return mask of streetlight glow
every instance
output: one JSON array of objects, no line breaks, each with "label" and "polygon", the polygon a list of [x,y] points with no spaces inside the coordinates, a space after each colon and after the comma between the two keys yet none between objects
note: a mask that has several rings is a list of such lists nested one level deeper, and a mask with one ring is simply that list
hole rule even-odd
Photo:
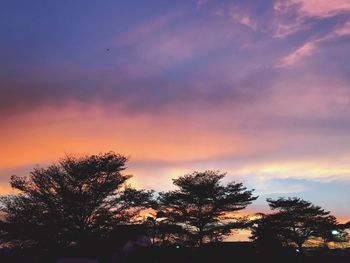
[{"label": "streetlight glow", "polygon": [[339,231],[335,230],[332,230],[332,234],[335,235],[339,234]]}]

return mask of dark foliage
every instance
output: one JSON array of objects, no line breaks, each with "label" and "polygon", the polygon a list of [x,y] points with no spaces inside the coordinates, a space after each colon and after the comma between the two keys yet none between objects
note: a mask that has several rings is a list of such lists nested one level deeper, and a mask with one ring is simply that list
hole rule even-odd
[{"label": "dark foliage", "polygon": [[184,241],[186,238],[188,233],[179,225],[171,221],[167,218],[165,212],[160,211],[155,214],[148,216],[146,220],[146,224],[148,228],[148,235],[150,236],[153,246],[169,246],[179,244],[184,245]]},{"label": "dark foliage", "polygon": [[256,215],[259,218],[254,220],[251,226],[251,235],[250,239],[252,239],[256,245],[258,252],[265,254],[271,253],[275,253],[276,251],[280,251],[283,246],[285,245],[283,237],[279,234],[279,226],[275,224],[274,219],[271,215],[266,215],[262,213]]},{"label": "dark foliage", "polygon": [[195,244],[200,245],[208,241],[219,241],[224,236],[230,234],[231,229],[246,227],[247,220],[238,219],[231,214],[234,212],[243,209],[257,198],[252,195],[253,190],[247,190],[242,183],[230,183],[226,185],[221,185],[221,181],[226,174],[215,171],[206,171],[204,172],[196,172],[174,179],[173,183],[180,189],[172,191],[160,193],[159,203],[169,222],[180,225],[188,234],[189,240]]},{"label": "dark foliage", "polygon": [[[243,209],[253,202],[257,197],[241,183],[232,182],[227,184],[221,183],[226,174],[216,171],[194,172],[172,180],[177,190],[160,193],[157,201],[153,197],[153,191],[137,190],[126,184],[131,175],[123,175],[127,158],[121,155],[112,152],[104,154],[80,157],[67,156],[57,163],[44,168],[36,168],[26,177],[11,176],[10,184],[19,194],[1,197],[0,240],[3,246],[0,250],[0,262],[56,262],[58,257],[82,257],[96,259],[100,262],[111,262],[113,256],[124,262],[213,262],[219,257],[239,259],[237,261],[252,262],[264,261],[271,262],[336,262],[339,255],[332,255],[326,247],[308,256],[303,253],[303,243],[312,238],[319,238],[326,242],[348,242],[349,237],[346,231],[350,224],[338,224],[336,218],[320,207],[296,197],[290,198],[266,199],[274,213],[268,214],[257,214],[257,219],[252,221],[245,218],[235,216],[235,212]],[[220,243],[224,236],[231,234],[231,230],[249,227],[252,231],[251,242]],[[145,219],[141,211],[151,208],[157,213],[151,214]]]},{"label": "dark foliage", "polygon": [[11,186],[19,192],[17,195],[6,196],[1,198],[1,211],[5,214],[5,218],[1,222],[1,239],[13,247],[38,247],[49,250],[71,247],[87,247],[95,241],[107,238],[116,225],[131,223],[142,208],[152,205],[152,191],[138,190],[131,188],[125,187],[125,183],[131,176],[122,174],[127,161],[126,157],[111,152],[106,154],[87,156],[79,158],[70,156],[66,157],[57,163],[45,168],[35,168],[28,177],[11,176]]},{"label": "dark foliage", "polygon": [[276,200],[268,199],[267,200],[271,209],[276,211],[275,213],[267,215],[262,215],[261,219],[257,220],[255,226],[253,228],[252,237],[258,244],[262,241],[267,241],[267,244],[273,244],[295,245],[302,253],[303,245],[309,238],[316,237],[324,238],[326,234],[333,229],[337,229],[337,223],[335,217],[329,214],[331,213],[324,210],[320,207],[314,205],[310,202],[294,197],[292,198],[280,198]]}]

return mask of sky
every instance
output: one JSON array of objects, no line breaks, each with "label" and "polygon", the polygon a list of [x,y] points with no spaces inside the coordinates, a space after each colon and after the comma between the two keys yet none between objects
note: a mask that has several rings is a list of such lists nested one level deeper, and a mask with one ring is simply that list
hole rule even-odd
[{"label": "sky", "polygon": [[267,0],[261,1],[205,0],[149,1],[123,0],[35,0],[0,0],[0,194],[12,193],[8,183],[10,175],[26,175],[37,165],[44,167],[69,154],[85,155],[114,151],[130,157],[127,172],[134,175],[131,183],[137,187],[154,189],[158,191],[173,189],[172,179],[190,172],[211,169],[228,172],[224,182],[235,181],[254,189],[259,198],[245,213],[267,211],[266,197],[298,196],[330,210],[342,222],[350,219],[350,0]]}]

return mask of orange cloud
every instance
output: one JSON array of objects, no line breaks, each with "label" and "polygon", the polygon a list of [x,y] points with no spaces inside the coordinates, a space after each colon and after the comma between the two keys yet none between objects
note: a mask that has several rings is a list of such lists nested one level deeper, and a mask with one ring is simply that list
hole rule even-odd
[{"label": "orange cloud", "polygon": [[[38,112],[26,117],[27,121],[23,123],[18,122],[10,124],[6,131],[1,131],[0,167],[11,167],[56,160],[65,153],[93,153],[113,150],[131,156],[133,160],[144,160],[142,159],[165,161],[203,159],[228,154],[238,154],[246,151],[239,136],[232,133],[218,135],[214,130],[208,129],[199,133],[196,126],[186,125],[186,121],[191,122],[193,118],[187,119],[169,118],[169,116],[156,117],[144,115],[131,117],[123,116],[116,111],[116,115],[106,115],[107,112],[99,111],[98,109],[85,112],[78,112],[73,107],[58,114],[48,108],[39,117]],[[55,113],[56,122],[52,123],[51,119]],[[223,147],[228,144],[231,147]]]}]

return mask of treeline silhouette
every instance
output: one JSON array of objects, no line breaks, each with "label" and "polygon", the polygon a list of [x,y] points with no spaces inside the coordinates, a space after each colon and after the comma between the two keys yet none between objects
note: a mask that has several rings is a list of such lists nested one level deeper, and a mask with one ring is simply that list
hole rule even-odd
[{"label": "treeline silhouette", "polygon": [[[152,190],[136,189],[127,184],[132,175],[123,174],[128,160],[125,156],[111,152],[103,154],[79,157],[67,156],[56,163],[44,168],[34,168],[27,177],[11,176],[10,183],[18,194],[4,196],[0,199],[2,215],[0,222],[0,262],[67,262],[63,258],[83,257],[94,258],[102,262],[214,262],[216,256],[225,256],[222,261],[228,261],[240,259],[246,262],[256,262],[266,260],[278,262],[282,259],[287,262],[300,262],[305,259],[304,243],[317,237],[322,247],[326,248],[328,242],[347,242],[349,237],[346,231],[350,224],[339,224],[334,216],[320,207],[296,197],[272,199],[266,199],[272,211],[268,214],[259,213],[255,215],[238,217],[236,212],[244,209],[259,197],[253,195],[254,189],[248,189],[241,183],[234,182],[222,183],[226,174],[218,171],[193,172],[172,180],[176,190],[157,193]],[[235,229],[251,229],[251,243],[219,243],[227,236],[231,235]],[[314,262],[321,262],[318,257]]]}]

